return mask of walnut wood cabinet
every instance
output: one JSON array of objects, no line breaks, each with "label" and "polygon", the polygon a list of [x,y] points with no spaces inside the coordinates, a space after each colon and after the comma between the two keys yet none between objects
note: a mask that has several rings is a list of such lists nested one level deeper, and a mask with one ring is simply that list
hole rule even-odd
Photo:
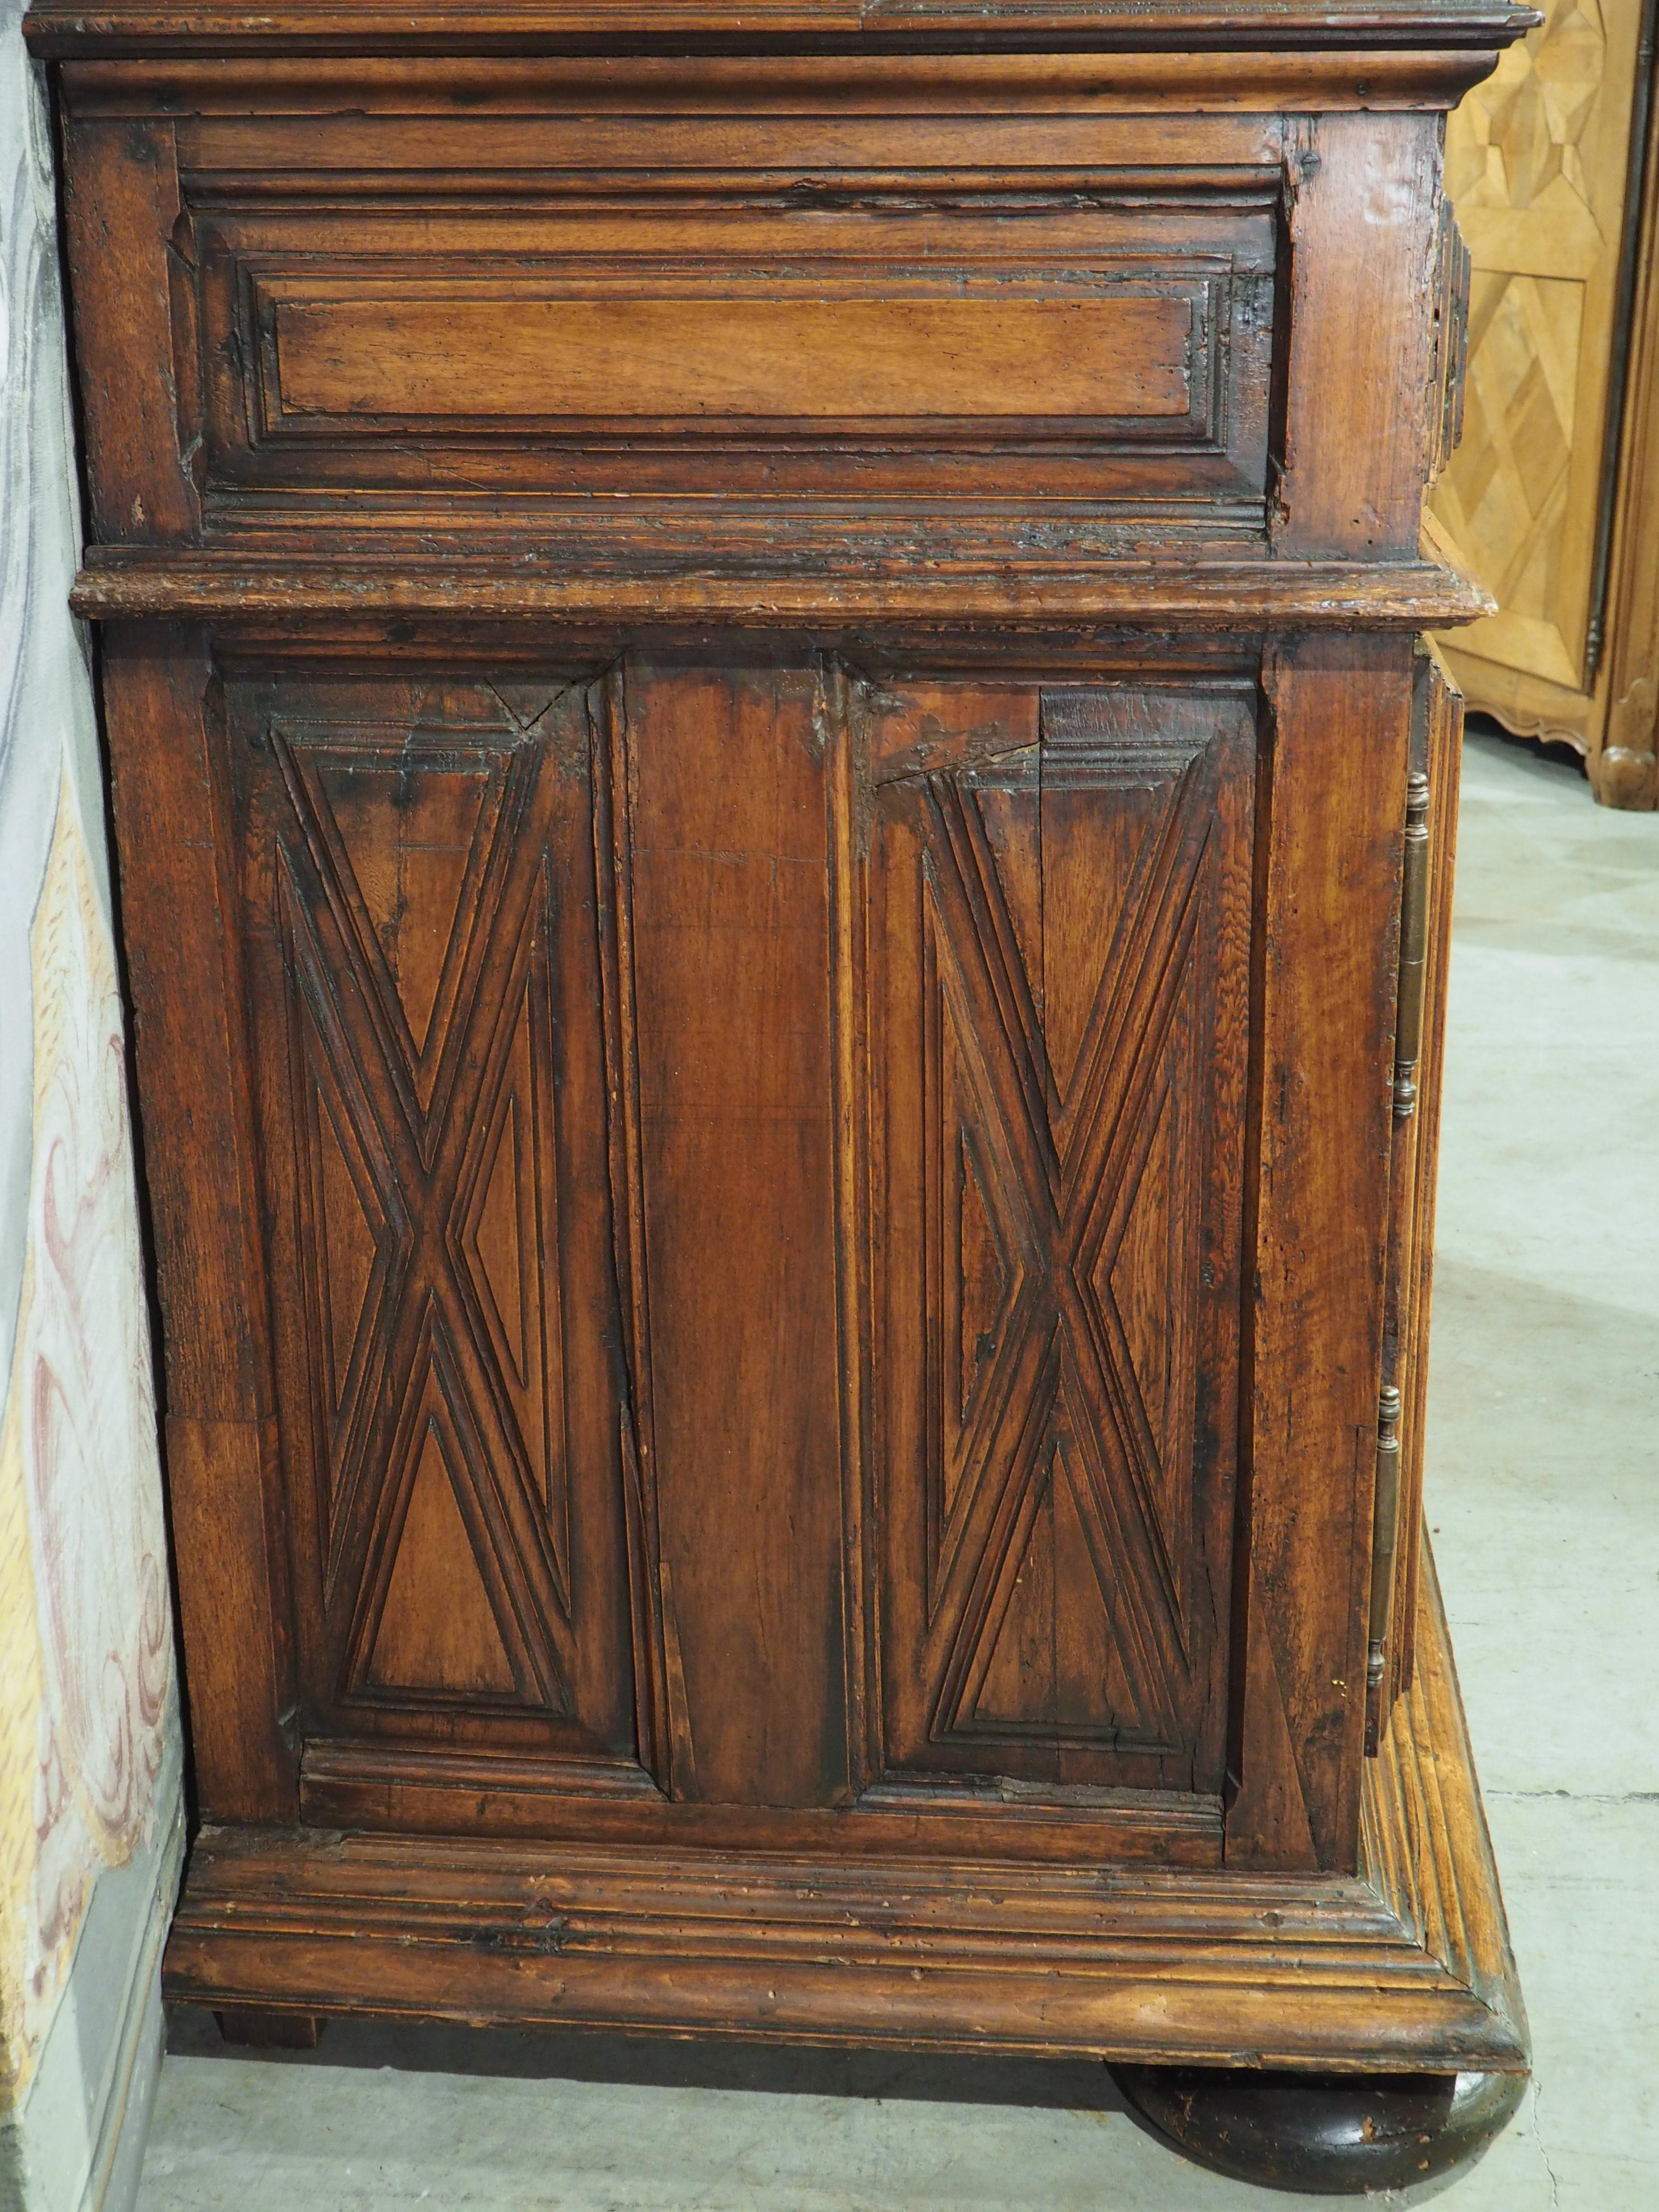
[{"label": "walnut wood cabinet", "polygon": [[761,5],[399,11],[49,3],[29,20],[59,102],[89,529],[77,603],[97,623],[165,1364],[167,1456],[201,1825],[167,1960],[170,1990],[270,2030],[338,2010],[1099,2055],[1124,2063],[1522,2077],[1526,2033],[1440,1614],[1418,1537],[1434,1135],[1461,706],[1417,637],[1488,604],[1419,546],[1422,502],[1455,429],[1462,256],[1440,199],[1443,112],[1533,17],[1474,0],[1277,9]]}]

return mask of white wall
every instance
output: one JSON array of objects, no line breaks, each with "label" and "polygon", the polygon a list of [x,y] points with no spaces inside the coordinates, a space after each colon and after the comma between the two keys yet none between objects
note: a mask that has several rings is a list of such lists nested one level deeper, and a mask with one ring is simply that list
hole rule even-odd
[{"label": "white wall", "polygon": [[40,81],[19,37],[23,0],[0,3],[0,2212],[67,2212],[130,2202],[160,2047],[159,1955],[181,1850],[180,1749],[159,1475],[96,734],[86,639],[65,605],[76,561],[76,508],[48,118]]}]

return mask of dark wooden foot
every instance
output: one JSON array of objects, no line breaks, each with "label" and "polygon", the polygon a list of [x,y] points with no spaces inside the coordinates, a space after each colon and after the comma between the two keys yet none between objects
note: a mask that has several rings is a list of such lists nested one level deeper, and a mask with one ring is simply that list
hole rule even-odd
[{"label": "dark wooden foot", "polygon": [[314,2049],[318,2045],[324,2022],[319,2015],[263,2007],[240,2007],[216,2011],[215,2017],[226,2043],[252,2047],[302,2050]]},{"label": "dark wooden foot", "polygon": [[1140,2114],[1192,2160],[1220,2173],[1261,2185],[1306,2193],[1352,2193],[1405,2186],[1438,2175],[1480,2154],[1510,2121],[1522,2098],[1528,2077],[1517,2073],[1340,2075],[1263,2069],[1120,2065],[1110,2069],[1121,2089]]}]

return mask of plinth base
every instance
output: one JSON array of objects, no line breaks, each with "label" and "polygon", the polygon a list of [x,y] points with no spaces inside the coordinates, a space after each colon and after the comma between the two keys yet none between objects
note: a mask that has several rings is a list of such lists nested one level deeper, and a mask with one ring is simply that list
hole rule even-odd
[{"label": "plinth base", "polygon": [[[207,1829],[198,1838],[166,1957],[167,1995],[234,2015],[256,2007],[306,2017],[353,2012],[412,2018],[1108,2059],[1141,2108],[1196,2156],[1290,2186],[1358,2187],[1427,2173],[1476,2149],[1509,2117],[1528,2070],[1525,2022],[1432,1570],[1425,1572],[1416,1674],[1364,1777],[1360,1867],[1352,1874],[957,1861],[941,1855],[695,1849],[696,1808],[686,1808],[685,1840],[655,1848],[322,1828]],[[1511,2077],[1480,2092],[1424,2084],[1421,2076]]]}]

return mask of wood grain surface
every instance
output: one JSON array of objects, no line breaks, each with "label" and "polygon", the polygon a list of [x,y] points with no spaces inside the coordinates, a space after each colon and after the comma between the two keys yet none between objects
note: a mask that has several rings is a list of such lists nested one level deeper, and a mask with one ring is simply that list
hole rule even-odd
[{"label": "wood grain surface", "polygon": [[1489,605],[1420,539],[1423,495],[1457,416],[1440,116],[1528,16],[1450,0],[1291,1],[1244,27],[1208,7],[691,6],[664,22],[631,8],[82,14],[50,0],[30,33],[57,69],[91,534],[75,605],[106,626],[103,678],[166,1374],[169,1473],[202,1833],[168,1957],[168,1989],[261,2032],[336,2011],[1322,2067],[1524,2068],[1525,2035],[1439,1616],[1406,1529],[1371,1758],[1364,1692],[1379,1427],[1401,1373],[1413,1519],[1450,814],[1435,817],[1424,1106],[1409,1158],[1392,1117],[1407,769],[1449,788],[1455,709],[1415,668],[1413,634]]},{"label": "wood grain surface", "polygon": [[592,298],[478,300],[462,294],[431,302],[286,302],[276,313],[281,404],[286,412],[400,416],[914,418],[1184,416],[1191,411],[1192,306],[1184,300],[1127,296],[1109,301],[756,300],[700,296],[616,301]]}]

